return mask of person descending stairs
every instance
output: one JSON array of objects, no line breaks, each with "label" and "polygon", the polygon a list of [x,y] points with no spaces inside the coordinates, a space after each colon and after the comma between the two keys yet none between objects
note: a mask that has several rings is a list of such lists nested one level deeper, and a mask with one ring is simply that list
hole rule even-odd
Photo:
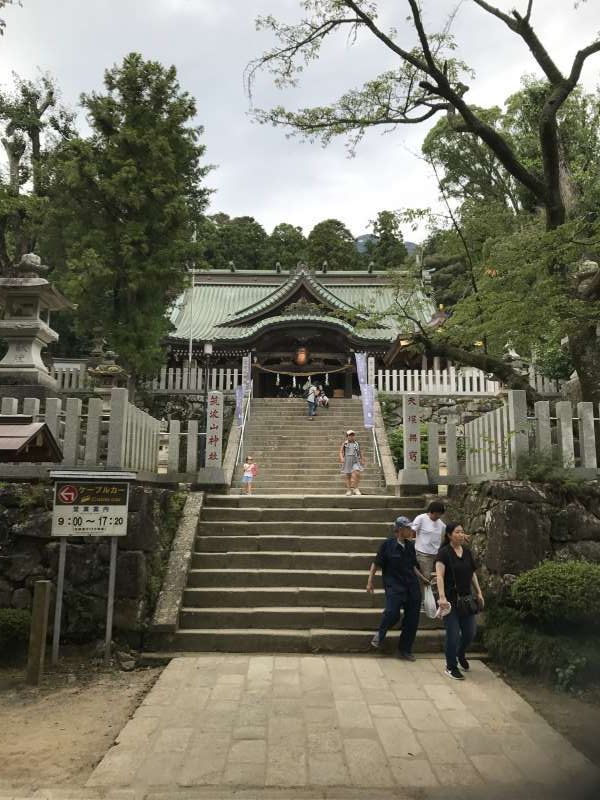
[{"label": "person descending stairs", "polygon": [[[366,494],[379,494],[384,491],[382,473],[375,457],[372,432],[364,428],[361,400],[334,399],[327,409],[320,408],[310,424],[306,410],[307,402],[300,399],[269,399],[253,399],[250,418],[243,445],[242,462],[250,455],[260,470],[253,484],[253,493],[264,495],[283,494],[346,494],[348,488],[340,468],[339,452],[348,430],[355,431],[364,470],[361,474],[360,492]],[[234,477],[234,488],[240,486],[243,470],[239,464]]]}]

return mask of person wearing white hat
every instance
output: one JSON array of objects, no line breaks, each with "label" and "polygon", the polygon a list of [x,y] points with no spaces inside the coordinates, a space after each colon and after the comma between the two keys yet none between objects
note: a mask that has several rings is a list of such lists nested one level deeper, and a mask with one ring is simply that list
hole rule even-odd
[{"label": "person wearing white hat", "polygon": [[346,437],[340,448],[339,457],[340,469],[345,478],[347,491],[346,496],[357,495],[361,495],[359,485],[361,474],[364,468],[362,464],[360,446],[355,439],[355,432],[350,429],[346,431]]}]

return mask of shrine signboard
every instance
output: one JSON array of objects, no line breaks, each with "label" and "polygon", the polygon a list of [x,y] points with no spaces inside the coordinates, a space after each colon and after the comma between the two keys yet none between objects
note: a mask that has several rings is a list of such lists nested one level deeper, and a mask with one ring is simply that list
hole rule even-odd
[{"label": "shrine signboard", "polygon": [[403,421],[404,443],[404,468],[421,468],[420,427],[420,410],[419,397],[416,395],[408,394],[403,396]]},{"label": "shrine signboard", "polygon": [[224,404],[222,392],[213,391],[208,393],[207,400],[205,467],[221,467],[222,462],[223,428],[223,416]]}]

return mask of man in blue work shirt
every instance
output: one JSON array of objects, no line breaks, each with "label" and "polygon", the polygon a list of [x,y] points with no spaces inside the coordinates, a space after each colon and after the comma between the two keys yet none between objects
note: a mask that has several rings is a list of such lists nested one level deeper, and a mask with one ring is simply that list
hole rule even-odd
[{"label": "man in blue work shirt", "polygon": [[394,535],[382,543],[370,568],[366,589],[370,593],[374,592],[373,579],[378,569],[381,568],[386,602],[378,632],[372,637],[371,646],[376,649],[380,647],[386,637],[387,631],[397,623],[403,610],[403,622],[398,648],[398,657],[408,661],[416,661],[412,649],[418,628],[421,603],[421,594],[419,578],[427,585],[430,581],[419,572],[414,543],[411,539],[413,533],[410,519],[401,515],[394,522]]}]

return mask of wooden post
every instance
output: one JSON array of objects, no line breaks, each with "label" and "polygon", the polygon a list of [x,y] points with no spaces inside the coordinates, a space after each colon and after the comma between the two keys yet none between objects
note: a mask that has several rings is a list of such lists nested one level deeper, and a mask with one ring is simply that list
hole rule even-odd
[{"label": "wooden post", "polygon": [[37,580],[34,585],[34,590],[26,676],[26,682],[31,685],[39,685],[44,670],[44,666],[51,587],[51,582],[47,580]]},{"label": "wooden post", "polygon": [[63,464],[70,466],[77,466],[79,458],[79,450],[81,426],[82,404],[82,400],[77,398],[68,398],[66,404],[66,411],[65,430],[63,448]]},{"label": "wooden post", "polygon": [[456,430],[456,423],[452,422],[447,422],[446,427],[446,460],[448,481],[450,484],[450,478],[458,475],[457,439]]}]

